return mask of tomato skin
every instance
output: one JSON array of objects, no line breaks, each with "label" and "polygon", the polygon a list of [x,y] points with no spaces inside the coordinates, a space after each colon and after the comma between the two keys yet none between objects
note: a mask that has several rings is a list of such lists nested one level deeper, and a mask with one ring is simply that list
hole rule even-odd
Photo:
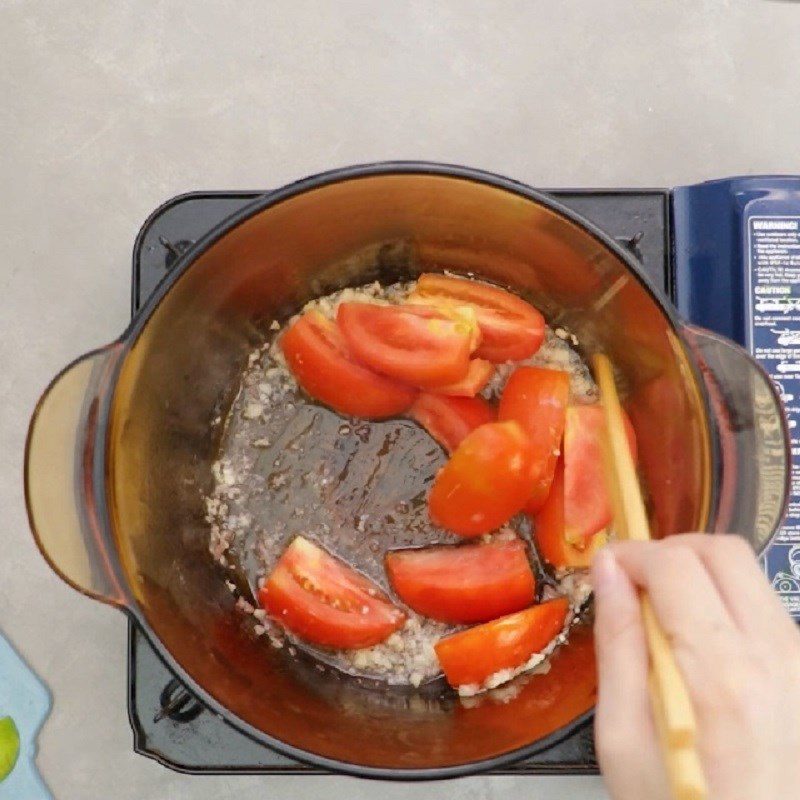
[{"label": "tomato skin", "polygon": [[365,303],[342,303],[337,310],[337,321],[350,350],[359,361],[377,372],[407,384],[424,388],[461,381],[468,373],[473,336],[473,330],[468,323],[459,318],[455,319],[432,308],[419,306],[387,306]]},{"label": "tomato skin", "polygon": [[443,447],[449,452],[453,452],[468,434],[480,426],[495,420],[495,411],[488,402],[479,397],[453,397],[422,392],[409,409],[409,415],[417,422]]},{"label": "tomato skin", "polygon": [[533,456],[531,493],[525,509],[528,513],[535,513],[541,508],[549,494],[559,455],[566,419],[566,410],[569,399],[569,375],[563,371],[520,366],[510,377],[504,389],[499,405],[498,416],[500,420],[516,420],[530,438]]},{"label": "tomato skin", "polygon": [[351,356],[336,324],[318,312],[312,311],[304,314],[287,329],[279,342],[290,369],[302,388],[315,399],[344,415],[379,419],[398,415],[410,406],[416,395],[415,390],[377,374],[356,362]]},{"label": "tomato skin", "polygon": [[607,535],[605,531],[600,531],[591,536],[585,548],[579,549],[568,542],[565,537],[564,478],[564,469],[563,458],[559,458],[557,464],[550,492],[544,504],[533,518],[534,528],[534,537],[538,553],[543,559],[556,568],[588,568],[597,550],[607,543]]},{"label": "tomato skin", "polygon": [[517,296],[501,288],[473,280],[428,273],[421,275],[412,294],[412,302],[428,303],[433,306],[448,307],[467,304],[474,305],[483,340],[475,353],[478,357],[497,363],[528,358],[538,350],[543,340],[545,327],[544,318],[535,308]]},{"label": "tomato skin", "polygon": [[456,687],[473,684],[482,685],[492,675],[501,670],[514,669],[523,665],[536,653],[542,650],[563,629],[570,603],[564,598],[557,598],[549,601],[455,634],[439,641],[434,647],[441,666],[450,685]]},{"label": "tomato skin", "polygon": [[467,375],[461,381],[432,387],[428,390],[433,393],[457,397],[474,397],[488,384],[495,372],[495,367],[491,362],[481,359],[470,359]]},{"label": "tomato skin", "polygon": [[283,554],[259,593],[259,602],[275,620],[305,641],[325,647],[348,649],[368,647],[383,641],[404,623],[406,616],[401,610],[392,605],[376,586],[357,572],[301,536],[297,536]]},{"label": "tomato skin", "polygon": [[[566,540],[580,549],[585,548],[594,534],[606,528],[612,521],[613,513],[603,466],[603,439],[606,430],[604,412],[600,404],[571,406],[567,409],[564,437],[564,523]],[[636,450],[635,435],[628,417],[622,412],[631,451],[636,461]]]},{"label": "tomato skin", "polygon": [[393,587],[404,603],[417,612],[433,619],[460,624],[482,622],[518,611],[532,604],[535,599],[535,579],[528,560],[525,544],[518,538],[507,540],[494,540],[488,543],[473,543],[455,546],[438,546],[388,553],[385,560],[386,570]]},{"label": "tomato skin", "polygon": [[476,536],[493,530],[504,524],[524,506],[529,494],[531,457],[530,442],[517,422],[494,422],[478,427],[464,439],[435,478],[429,497],[429,513],[433,523],[466,537]]}]

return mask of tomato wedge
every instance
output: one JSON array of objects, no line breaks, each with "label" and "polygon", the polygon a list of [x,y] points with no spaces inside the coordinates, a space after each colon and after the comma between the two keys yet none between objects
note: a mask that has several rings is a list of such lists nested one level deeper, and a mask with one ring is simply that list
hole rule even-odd
[{"label": "tomato wedge", "polygon": [[469,323],[460,318],[452,318],[432,308],[417,306],[386,306],[364,303],[343,303],[338,307],[337,320],[348,346],[357,359],[375,371],[414,386],[427,387],[461,381],[467,376],[474,332]]},{"label": "tomato wedge", "polygon": [[[564,440],[564,523],[566,540],[580,549],[585,548],[594,534],[606,528],[612,520],[612,507],[603,470],[603,438],[605,434],[605,418],[601,405],[570,406],[566,413]],[[629,419],[623,415],[630,446],[635,460],[636,456],[635,436]]]},{"label": "tomato wedge", "polygon": [[440,640],[435,646],[436,653],[445,675],[451,686],[484,685],[491,676],[502,670],[511,670],[521,667],[536,653],[544,649],[551,640],[561,632],[565,623],[569,605],[565,598],[557,598],[516,613],[466,630]]},{"label": "tomato wedge", "polygon": [[495,419],[495,410],[481,397],[455,397],[426,393],[421,393],[409,410],[409,415],[417,422],[441,445],[449,452],[454,451],[465,437],[475,429]]},{"label": "tomato wedge", "polygon": [[436,476],[429,497],[429,514],[434,523],[466,537],[487,533],[502,525],[523,508],[530,490],[531,447],[528,439],[517,422],[487,423],[477,428],[462,441],[449,460]]},{"label": "tomato wedge", "polygon": [[280,344],[290,369],[304,390],[314,398],[342,414],[370,418],[382,418],[399,415],[410,406],[416,395],[415,390],[377,374],[358,363],[352,358],[337,325],[316,310],[303,315],[288,328],[281,339]]},{"label": "tomato wedge", "polygon": [[545,502],[533,519],[534,525],[534,537],[538,553],[543,559],[556,568],[588,568],[597,550],[608,542],[606,531],[600,531],[591,536],[584,549],[579,549],[568,542],[565,537],[565,528],[564,469],[563,458],[559,458],[557,464],[550,492]]},{"label": "tomato wedge", "polygon": [[530,438],[533,453],[531,494],[525,508],[528,513],[535,513],[542,507],[549,493],[556,467],[565,426],[566,410],[569,398],[569,375],[562,371],[529,367],[519,367],[510,377],[503,392],[498,411],[499,420],[516,420]]},{"label": "tomato wedge", "polygon": [[429,391],[439,394],[461,397],[474,397],[488,384],[495,372],[495,367],[491,362],[481,359],[472,359],[469,363],[468,371],[465,377],[460,381],[430,388]]},{"label": "tomato wedge", "polygon": [[483,341],[475,352],[478,357],[497,363],[528,358],[538,350],[544,338],[545,322],[538,310],[517,296],[501,288],[476,281],[435,274],[422,274],[408,301],[445,308],[467,304],[474,306]]},{"label": "tomato wedge", "polygon": [[535,601],[535,579],[528,560],[525,544],[518,538],[496,539],[487,543],[475,543],[453,546],[437,546],[420,549],[389,552],[385,560],[386,570],[393,587],[403,602],[419,613],[431,618],[452,623],[473,623],[487,621],[525,608]]},{"label": "tomato wedge", "polygon": [[275,620],[305,641],[325,647],[348,649],[368,647],[381,642],[403,625],[406,615],[396,607],[366,578],[299,535],[285,551],[259,594],[260,603]]}]

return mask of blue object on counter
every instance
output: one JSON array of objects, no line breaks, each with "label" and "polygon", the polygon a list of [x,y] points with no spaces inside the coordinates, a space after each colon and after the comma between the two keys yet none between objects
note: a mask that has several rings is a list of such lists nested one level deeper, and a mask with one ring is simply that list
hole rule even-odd
[{"label": "blue object on counter", "polygon": [[0,783],[0,800],[52,800],[52,796],[43,781],[36,766],[37,736],[51,709],[51,697],[47,688],[27,665],[6,639],[0,633],[0,717],[10,716],[16,724],[20,738],[20,753],[16,764],[6,779]]},{"label": "blue object on counter", "polygon": [[675,188],[672,192],[672,224],[675,302],[682,315],[697,324],[724,335],[746,347],[747,339],[746,289],[750,268],[749,261],[747,220],[757,214],[777,215],[800,214],[800,176],[752,176],[718,180]]},{"label": "blue object on counter", "polygon": [[672,230],[674,265],[674,294],[678,309],[686,319],[738,341],[763,365],[781,394],[788,417],[792,442],[792,489],[787,518],[762,559],[772,585],[792,615],[800,621],[800,176],[752,176],[717,180],[672,190]]}]

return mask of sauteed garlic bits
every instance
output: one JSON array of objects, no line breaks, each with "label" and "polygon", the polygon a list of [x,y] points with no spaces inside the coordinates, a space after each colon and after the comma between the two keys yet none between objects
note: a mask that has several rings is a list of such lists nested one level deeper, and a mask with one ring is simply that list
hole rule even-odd
[{"label": "sauteed garlic bits", "polygon": [[565,639],[588,591],[577,577],[606,538],[610,515],[597,459],[596,389],[568,331],[550,329],[533,306],[502,288],[451,275],[422,275],[417,282],[344,290],[311,302],[253,353],[226,423],[215,488],[206,503],[211,532],[210,552],[226,572],[241,609],[253,615],[253,631],[280,647],[285,641],[345,673],[415,686],[442,674],[465,695],[505,683],[521,671],[546,666],[546,656]]}]

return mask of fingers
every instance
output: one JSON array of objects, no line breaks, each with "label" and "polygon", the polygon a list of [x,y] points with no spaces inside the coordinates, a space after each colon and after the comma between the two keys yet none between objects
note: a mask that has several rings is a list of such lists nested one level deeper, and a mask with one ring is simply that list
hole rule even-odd
[{"label": "fingers", "polygon": [[[596,602],[595,636],[601,691],[597,712],[617,729],[631,727],[632,717],[647,717],[647,680],[648,656],[636,589],[621,569],[610,551],[601,551],[593,562],[592,579]],[[611,719],[611,715],[618,715],[620,719]],[[637,705],[631,707],[631,700]]]},{"label": "fingers", "polygon": [[598,756],[612,795],[616,797],[657,796],[666,784],[658,753],[656,734],[652,719],[647,684],[648,656],[636,589],[608,550],[602,550],[595,559],[592,568],[592,580],[595,596],[595,640],[598,663],[599,693],[595,719]]},{"label": "fingers", "polygon": [[[690,548],[656,542],[627,542],[612,546],[612,551],[620,567],[633,583],[647,591],[654,611],[669,640],[680,670],[684,676],[697,714],[719,722],[719,705],[727,695],[729,686],[737,685],[745,655],[742,637],[707,570],[695,551]],[[714,664],[714,675],[709,674],[710,664]]]},{"label": "fingers", "polygon": [[[666,632],[693,702],[698,724],[698,745],[712,797],[744,797],[773,796],[793,779],[798,738],[790,728],[800,696],[792,687],[800,688],[800,638],[770,590],[751,553],[733,536],[681,535],[659,542],[629,542],[613,545],[608,552],[626,578],[629,593],[635,586],[647,591],[656,617]],[[617,587],[610,596],[602,587],[626,585],[613,575],[610,581],[598,557],[597,596],[597,643],[601,677],[600,696],[610,691],[615,704],[630,703],[608,675],[609,669],[620,670],[626,681],[632,680],[630,672],[605,651],[635,639],[622,624],[623,634],[611,635],[622,620],[631,619]],[[606,724],[623,725],[627,717],[618,709],[598,717],[598,737]],[[778,748],[792,755],[777,757]],[[640,685],[633,678],[637,698]],[[652,724],[645,731],[651,736]]]},{"label": "fingers", "polygon": [[774,643],[774,632],[784,632],[790,641],[796,638],[796,627],[768,582],[749,544],[739,536],[729,535],[688,534],[668,537],[662,541],[665,545],[690,547],[698,555],[712,579],[732,618],[744,633],[762,640],[767,637]]},{"label": "fingers", "polygon": [[708,646],[707,636],[716,639],[719,633],[735,633],[733,620],[716,587],[698,554],[691,547],[680,547],[676,544],[668,546],[660,542],[627,542],[613,545],[612,550],[620,566],[634,583],[647,591],[657,616],[668,635],[678,643],[686,642],[687,636],[693,643],[702,636],[704,646]]}]

